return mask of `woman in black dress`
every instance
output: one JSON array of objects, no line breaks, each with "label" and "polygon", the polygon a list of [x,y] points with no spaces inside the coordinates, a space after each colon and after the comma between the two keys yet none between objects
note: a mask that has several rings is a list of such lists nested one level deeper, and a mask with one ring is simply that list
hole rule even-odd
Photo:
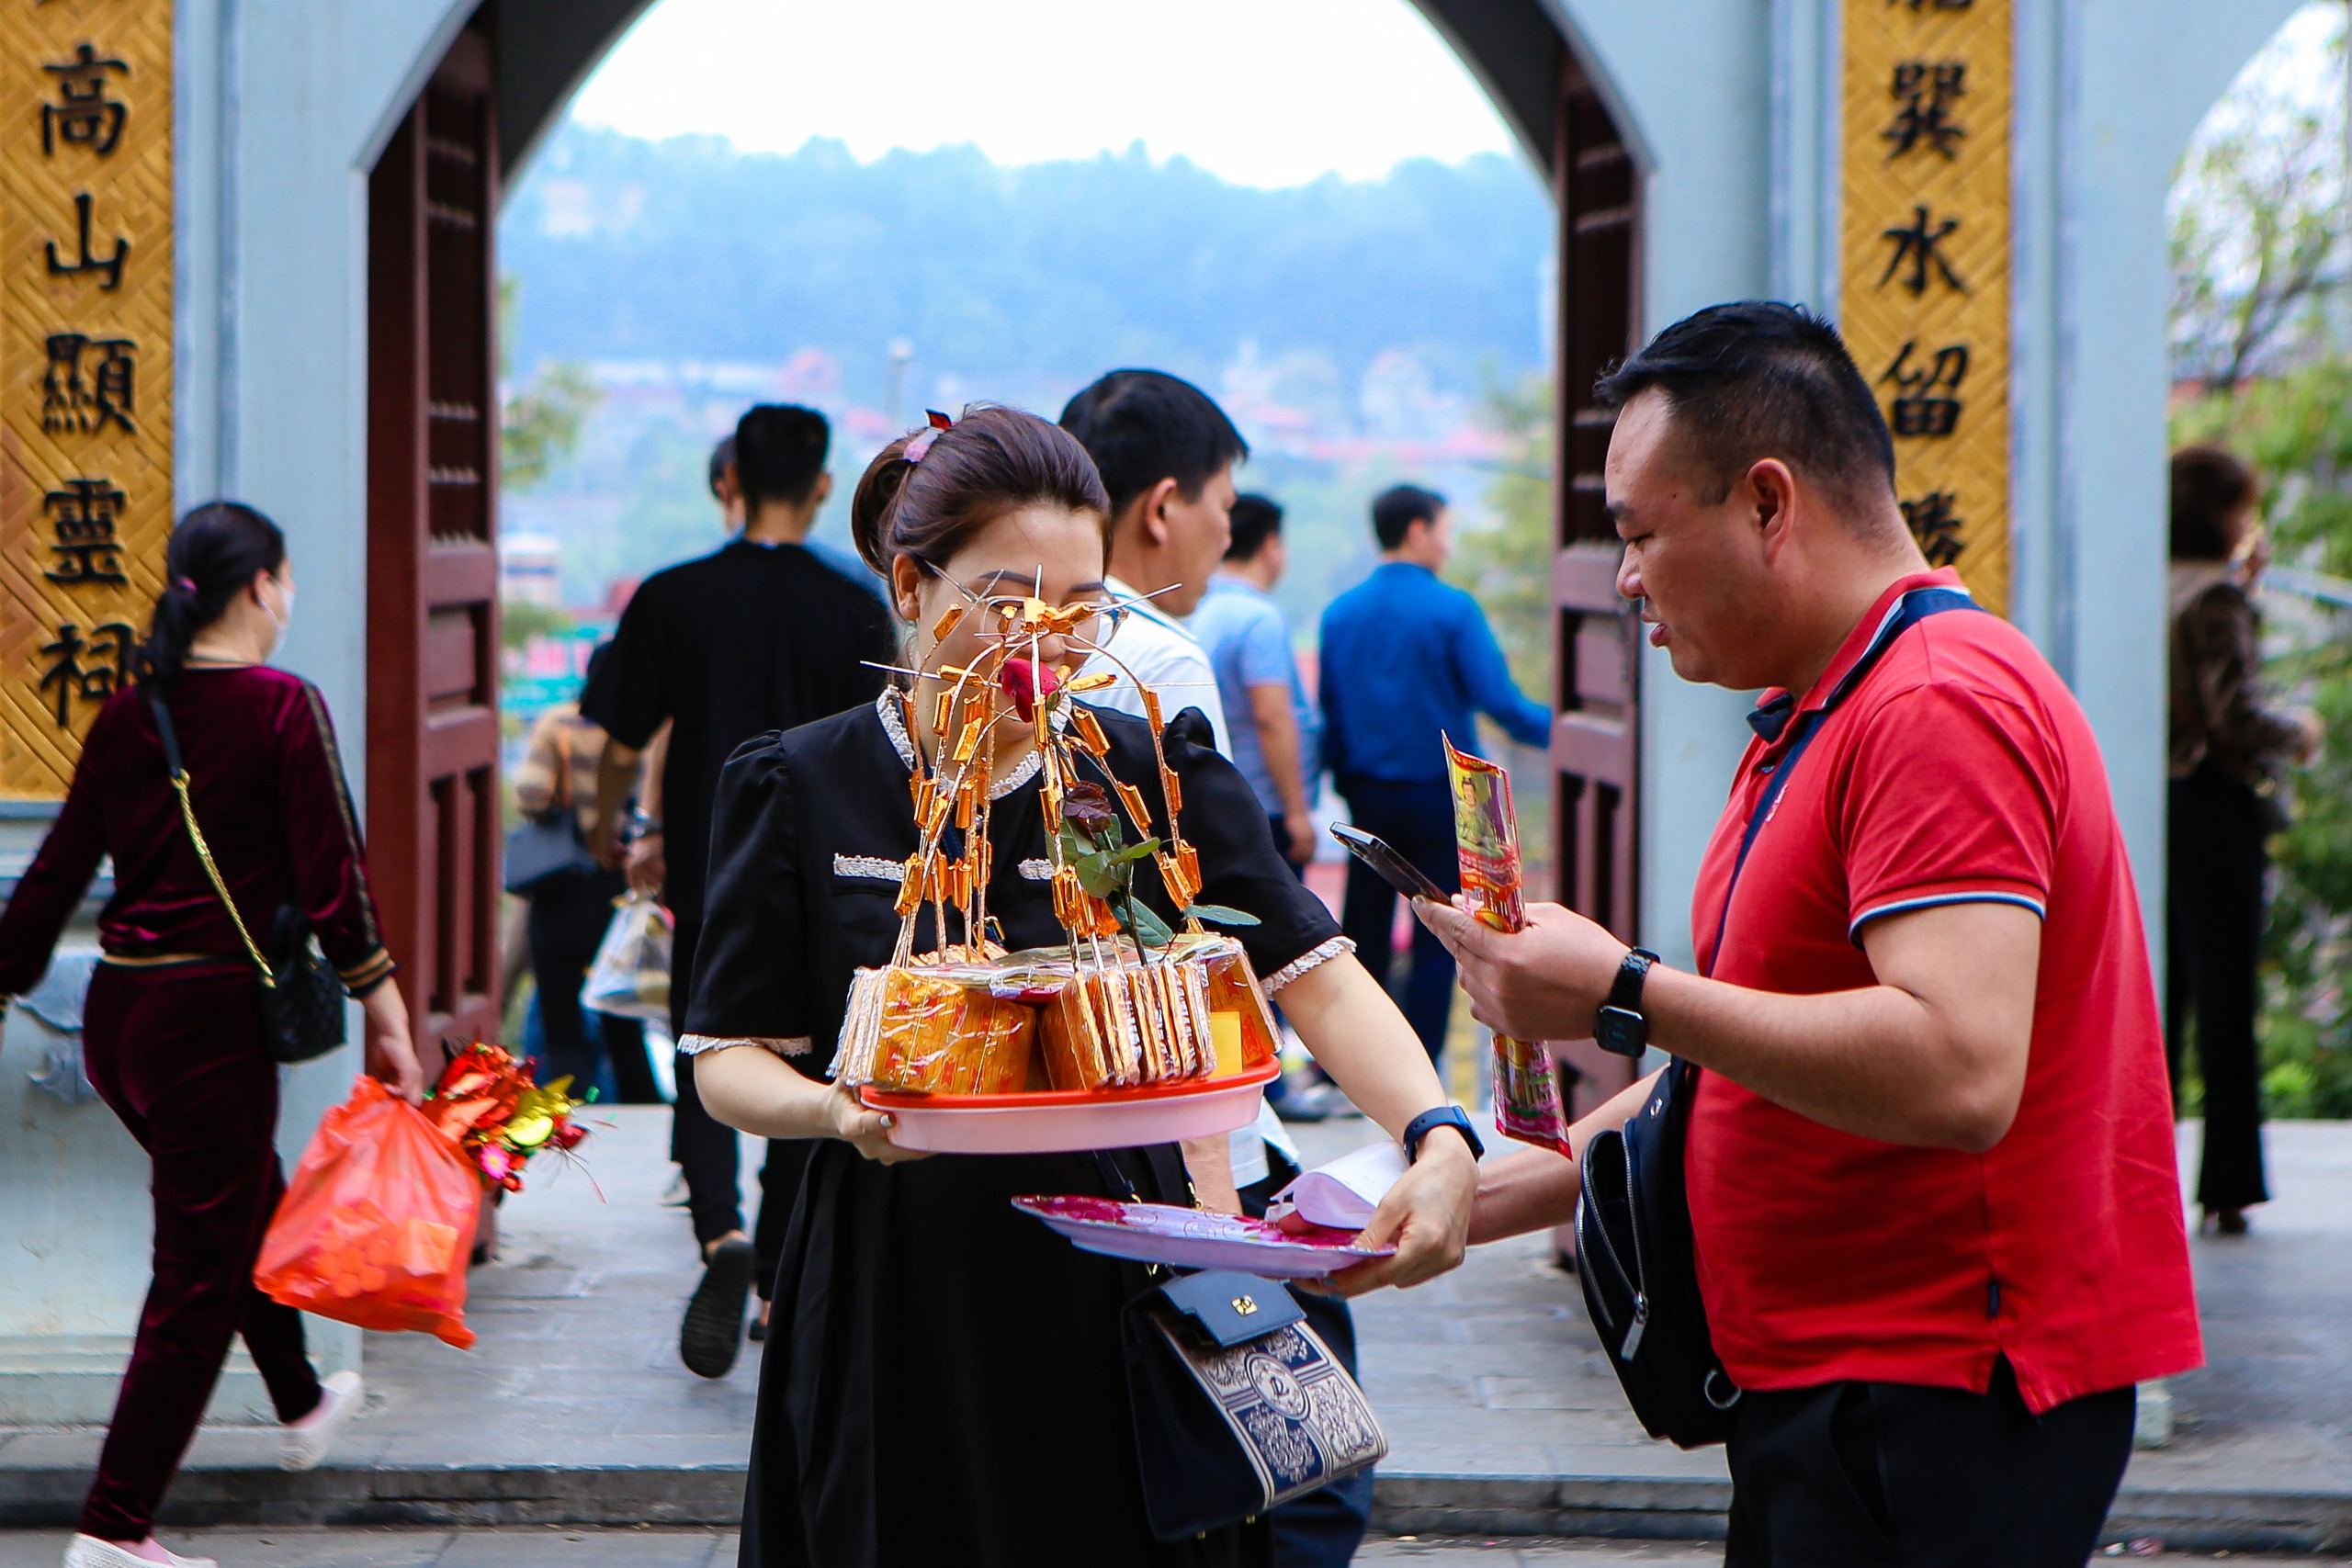
[{"label": "woman in black dress", "polygon": [[[889,694],[879,704],[746,744],[726,767],[718,798],[704,940],[684,1038],[709,1110],[742,1131],[810,1142],[807,1179],[785,1241],[751,1466],[741,1562],[758,1568],[932,1568],[935,1565],[1236,1564],[1265,1562],[1263,1521],[1162,1547],[1148,1532],[1120,1338],[1120,1309],[1147,1286],[1142,1269],[1080,1251],[1008,1205],[1023,1193],[1113,1194],[1094,1155],[915,1157],[889,1142],[889,1121],[824,1081],[854,968],[891,961],[900,863],[918,847],[908,782],[918,747],[932,755],[937,736],[909,733]],[[853,517],[861,553],[889,579],[899,615],[929,629],[966,597],[1032,596],[1060,605],[1104,598],[1106,498],[1090,458],[1069,434],[1033,415],[989,407],[915,448],[886,447],[860,483]],[[1190,709],[1167,726],[1163,745],[1181,781],[1183,833],[1199,852],[1205,902],[1244,909],[1262,923],[1236,931],[1302,1039],[1352,1100],[1394,1136],[1444,1098],[1410,1027],[1352,956],[1328,912],[1286,867],[1243,776],[1212,750],[1206,719]],[[1342,1279],[1351,1291],[1428,1279],[1461,1259],[1476,1170],[1468,1144],[1448,1128],[1431,1134],[1366,1232],[1398,1251]],[[1036,755],[1019,726],[996,761],[989,906],[1012,949],[1062,942],[1046,880]],[[1114,775],[1148,788],[1158,774],[1143,722],[1099,709]],[[978,657],[974,615],[941,639],[919,628],[909,658],[927,672]],[[1112,1156],[1146,1198],[1187,1201],[1157,1179],[1143,1150]],[[1174,914],[1155,877],[1140,876],[1158,914]],[[1048,637],[1040,659],[1064,665],[1079,655]],[[933,945],[927,917],[914,950]]]}]

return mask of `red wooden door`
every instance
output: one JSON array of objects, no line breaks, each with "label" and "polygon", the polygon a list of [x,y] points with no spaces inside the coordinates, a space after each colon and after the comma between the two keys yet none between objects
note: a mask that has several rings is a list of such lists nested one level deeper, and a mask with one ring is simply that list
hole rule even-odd
[{"label": "red wooden door", "polygon": [[[1571,53],[1565,51],[1554,173],[1559,228],[1559,323],[1555,494],[1559,525],[1554,570],[1559,715],[1554,739],[1556,864],[1559,899],[1631,942],[1636,932],[1639,622],[1613,588],[1621,550],[1606,508],[1602,473],[1614,416],[1591,399],[1597,378],[1635,345],[1640,178],[1630,150]],[[1579,1077],[1573,1096],[1580,1114],[1631,1080],[1629,1065],[1584,1042],[1560,1049]]]},{"label": "red wooden door", "polygon": [[492,250],[497,171],[492,36],[487,6],[458,38],[382,155],[370,180],[369,330],[368,828],[375,887],[422,1049],[445,1037],[495,1036],[500,873],[497,576],[494,536],[497,416],[493,345],[495,276]]}]

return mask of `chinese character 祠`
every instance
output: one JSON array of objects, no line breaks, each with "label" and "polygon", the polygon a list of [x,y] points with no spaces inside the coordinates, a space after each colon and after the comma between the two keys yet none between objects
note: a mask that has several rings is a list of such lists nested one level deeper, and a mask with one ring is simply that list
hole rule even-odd
[{"label": "chinese character \u7960", "polygon": [[53,154],[57,143],[88,148],[103,157],[111,154],[119,143],[128,116],[127,106],[107,96],[108,72],[129,74],[130,66],[119,59],[101,58],[90,43],[80,44],[72,62],[45,64],[43,69],[56,77],[57,102],[43,105],[41,114],[44,155]]},{"label": "chinese character \u7960", "polygon": [[1935,491],[1917,500],[1903,500],[1899,503],[1904,518],[1931,567],[1940,568],[1951,566],[1961,557],[1966,546],[1959,536],[1965,523],[1954,511],[1956,499],[1950,491]]},{"label": "chinese character \u7960", "polygon": [[95,640],[85,640],[76,623],[65,622],[59,625],[55,640],[41,649],[41,656],[49,661],[39,682],[39,690],[50,694],[57,726],[62,729],[71,728],[74,700],[103,702],[125,682],[137,637],[133,627],[120,622],[106,623],[95,628]]},{"label": "chinese character \u7960", "polygon": [[54,550],[58,562],[45,573],[51,581],[62,583],[103,582],[119,584],[126,581],[119,563],[118,528],[126,497],[107,479],[78,478],[66,481],[69,488],[46,494],[43,506],[51,515]]},{"label": "chinese character \u7960", "polygon": [[[96,434],[116,424],[127,434],[137,434],[131,416],[135,411],[136,341],[129,338],[93,339],[79,333],[58,333],[47,338],[48,364],[43,381],[42,428],[48,434]],[[94,349],[96,355],[85,376],[85,356]]]},{"label": "chinese character \u7960", "polygon": [[1931,363],[1914,365],[1911,358],[1918,344],[1907,340],[1882,378],[1882,383],[1892,383],[1898,389],[1889,423],[1896,437],[1946,437],[1953,434],[1964,407],[1956,394],[1969,368],[1969,351],[1965,344],[1951,344],[1936,351]]},{"label": "chinese character \u7960", "polygon": [[1939,276],[1947,287],[1964,295],[1970,291],[1952,268],[1941,246],[1961,226],[1959,219],[1948,218],[1935,224],[1926,204],[1916,205],[1914,222],[1906,227],[1892,227],[1883,231],[1883,238],[1890,243],[1892,254],[1878,284],[1882,288],[1907,266],[1908,273],[1900,285],[1917,297],[1927,292],[1931,276]]},{"label": "chinese character \u7960", "polygon": [[119,288],[123,268],[131,249],[128,238],[117,238],[111,256],[93,256],[91,249],[92,196],[85,192],[74,197],[78,220],[79,260],[72,264],[61,263],[55,241],[44,243],[48,270],[51,276],[70,276],[96,271],[105,276],[100,288],[111,291]]},{"label": "chinese character \u7960", "polygon": [[1951,119],[1952,104],[1965,93],[1965,63],[1910,62],[1896,64],[1890,92],[1900,107],[1894,123],[1881,134],[1892,144],[1889,161],[1900,158],[1925,145],[1951,161],[1957,158],[1958,144],[1967,132]]}]

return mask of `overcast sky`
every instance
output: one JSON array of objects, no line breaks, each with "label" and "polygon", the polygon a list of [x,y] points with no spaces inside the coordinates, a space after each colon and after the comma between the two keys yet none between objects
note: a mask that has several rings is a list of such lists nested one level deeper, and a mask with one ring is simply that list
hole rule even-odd
[{"label": "overcast sky", "polygon": [[1333,172],[1351,179],[1377,178],[1408,156],[1452,161],[1515,146],[1480,88],[1407,0],[659,0],[585,85],[573,108],[579,120],[647,137],[718,133],[748,151],[792,152],[814,135],[842,139],[857,157],[971,141],[1005,164],[1087,156],[1143,141],[1156,159],[1181,154],[1232,181],[1265,186],[1301,184]]}]

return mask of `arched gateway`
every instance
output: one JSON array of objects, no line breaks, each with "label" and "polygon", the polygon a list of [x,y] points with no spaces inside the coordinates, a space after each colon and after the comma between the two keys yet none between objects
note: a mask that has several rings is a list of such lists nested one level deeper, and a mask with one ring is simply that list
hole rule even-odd
[{"label": "arched gateway", "polygon": [[[1965,558],[2075,685],[2103,739],[2148,910],[2161,911],[2165,193],[2176,154],[2208,104],[2297,0],[1413,0],[1485,85],[1559,201],[1558,793],[1564,897],[1674,959],[1689,953],[1681,910],[1744,729],[1738,696],[1685,686],[1633,638],[1609,588],[1611,536],[1598,493],[1608,417],[1581,404],[1596,371],[1640,335],[1713,300],[1770,295],[1863,314],[1913,358],[1888,365],[1887,399],[1917,398],[1904,462],[1934,481]],[[168,313],[134,333],[8,318],[0,409],[0,881],[37,843],[97,675],[37,685],[65,588],[43,575],[62,494],[75,528],[92,528],[74,451],[43,426],[42,333],[145,344],[143,462],[168,462],[173,507],[234,493],[283,519],[301,564],[304,608],[288,653],[344,716],[392,945],[416,1015],[441,1030],[485,1024],[496,985],[493,222],[501,188],[585,73],[649,0],[85,0],[11,9],[0,30],[23,118],[4,149],[8,315],[106,280],[110,201],[166,169],[130,263],[137,284],[87,298],[95,311]],[[5,1037],[0,1234],[0,1421],[103,1418],[146,1276],[144,1166],[107,1112],[27,1087],[47,1035],[18,1015]],[[68,58],[86,34],[129,113],[135,160],[93,164],[107,119],[40,119],[45,48]],[[348,1083],[347,1059],[291,1073],[281,1136],[290,1155]],[[123,604],[154,590],[161,494],[128,501]],[[1969,426],[1974,467],[1948,479],[1928,445],[1996,406],[2007,439]],[[239,1358],[214,1407],[225,1418],[261,1419],[257,1387]],[[1972,141],[1875,141],[1905,112],[1959,126]],[[1940,241],[1976,314],[1934,315]],[[329,1366],[356,1361],[358,1336],[328,1328],[314,1343]],[[1893,265],[1866,299],[1880,256],[1909,244],[1921,287]],[[43,125],[94,173],[42,162]],[[67,245],[48,275],[35,224]]]}]

